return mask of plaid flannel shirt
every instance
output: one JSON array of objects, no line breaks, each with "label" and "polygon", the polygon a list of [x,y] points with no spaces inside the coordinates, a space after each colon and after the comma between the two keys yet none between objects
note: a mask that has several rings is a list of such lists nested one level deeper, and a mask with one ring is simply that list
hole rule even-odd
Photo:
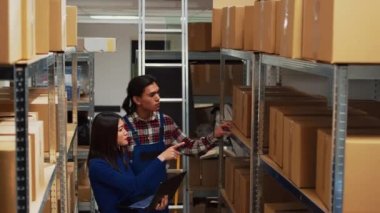
[{"label": "plaid flannel shirt", "polygon": [[[172,118],[164,114],[165,125],[164,126],[164,142],[167,147],[182,142],[186,143],[180,151],[185,154],[196,154],[200,153],[205,152],[213,147],[215,142],[217,139],[211,134],[208,136],[197,139],[191,139],[186,136],[179,128]],[[136,112],[131,115],[127,117],[135,129],[139,137],[141,144],[150,144],[159,142],[159,128],[160,124],[158,112],[154,112],[152,116],[146,120],[139,118]],[[131,154],[135,145],[135,140],[134,142],[132,131],[131,131],[126,124],[125,127],[128,133],[128,152]]]}]

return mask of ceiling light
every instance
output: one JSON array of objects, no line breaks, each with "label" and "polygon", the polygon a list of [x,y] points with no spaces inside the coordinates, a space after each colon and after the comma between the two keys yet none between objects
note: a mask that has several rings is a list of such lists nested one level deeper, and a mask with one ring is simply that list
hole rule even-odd
[{"label": "ceiling light", "polygon": [[137,16],[106,16],[102,15],[104,16],[90,16],[91,19],[95,19],[108,20],[137,20],[140,18]]}]

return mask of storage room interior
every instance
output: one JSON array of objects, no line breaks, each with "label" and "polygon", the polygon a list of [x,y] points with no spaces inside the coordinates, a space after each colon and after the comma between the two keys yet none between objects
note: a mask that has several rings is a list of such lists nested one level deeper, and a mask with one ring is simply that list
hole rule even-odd
[{"label": "storage room interior", "polygon": [[[160,92],[160,112],[169,115],[187,137],[212,143],[208,149],[195,154],[181,154],[179,158],[166,162],[166,175],[170,178],[186,171],[183,182],[170,197],[165,212],[203,213],[224,212],[240,213],[257,212],[271,213],[290,212],[380,212],[380,172],[375,168],[380,162],[380,25],[375,21],[380,19],[380,1],[372,0],[100,0],[0,0],[0,85],[0,192],[2,212],[108,212],[99,208],[89,177],[88,159],[93,119],[101,112],[113,112],[121,116],[127,115],[121,106],[127,95],[127,86],[134,77],[148,74],[156,77]],[[230,123],[223,136],[216,138],[214,132],[224,122]],[[119,212],[129,212],[131,208],[117,208]],[[140,212],[150,212],[144,208]]]}]

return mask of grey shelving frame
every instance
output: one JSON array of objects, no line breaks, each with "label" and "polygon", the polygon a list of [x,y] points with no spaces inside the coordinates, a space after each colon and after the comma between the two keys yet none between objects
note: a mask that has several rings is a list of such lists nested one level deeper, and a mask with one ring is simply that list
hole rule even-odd
[{"label": "grey shelving frame", "polygon": [[[262,115],[264,114],[265,86],[268,73],[267,66],[272,66],[278,69],[282,68],[292,72],[301,72],[324,77],[328,79],[330,90],[328,97],[328,102],[333,111],[332,139],[333,141],[332,176],[332,189],[331,193],[332,201],[332,212],[342,212],[343,202],[344,160],[346,135],[347,131],[347,116],[349,80],[376,80],[380,79],[380,65],[342,64],[331,64],[287,58],[260,53],[222,49],[221,55],[235,56],[246,60],[250,60],[252,64],[251,70],[252,74],[252,104],[253,108],[252,121],[252,136],[251,140],[252,144],[251,155],[251,185],[250,212],[261,212],[262,178],[264,172],[270,175],[279,183],[314,212],[327,212],[325,207],[316,203],[307,195],[303,191],[299,189],[270,164],[264,160],[263,138],[264,126],[264,120]],[[219,170],[221,176],[223,173],[223,159],[220,158]],[[224,60],[221,60],[221,81],[224,82],[223,73]],[[223,96],[224,92],[222,87],[221,104],[222,110]],[[220,186],[221,190],[223,186],[223,178],[221,178]]]},{"label": "grey shelving frame", "polygon": [[[17,212],[42,212],[50,193],[51,197],[51,204],[52,210],[57,209],[57,192],[55,188],[57,172],[63,181],[60,181],[61,187],[60,196],[61,194],[61,211],[65,213],[66,207],[66,194],[65,190],[66,182],[66,158],[67,154],[66,133],[66,120],[65,101],[64,78],[64,62],[65,54],[69,55],[76,51],[74,48],[68,48],[66,53],[62,52],[51,53],[44,55],[38,55],[29,60],[22,60],[10,65],[0,65],[0,80],[13,81],[15,121],[16,135],[16,188]],[[31,83],[32,87],[36,82],[34,78],[37,75],[43,75],[48,76],[48,97],[49,110],[55,107],[55,93],[57,86],[58,98],[58,121],[56,129],[50,129],[49,132],[59,130],[59,145],[58,149],[59,155],[58,160],[56,155],[55,144],[51,143],[53,148],[49,153],[49,162],[51,166],[46,188],[39,203],[31,209],[31,203],[29,203],[29,195],[28,172],[29,168],[28,155],[29,146],[28,145],[28,115],[29,109],[28,105],[29,101],[29,87]],[[49,116],[49,122],[55,122],[55,116]],[[50,139],[53,134],[49,134]]]}]

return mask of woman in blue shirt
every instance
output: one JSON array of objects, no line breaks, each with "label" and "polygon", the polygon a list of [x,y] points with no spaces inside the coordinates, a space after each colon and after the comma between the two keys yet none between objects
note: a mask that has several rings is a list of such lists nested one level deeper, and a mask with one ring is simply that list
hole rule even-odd
[{"label": "woman in blue shirt", "polygon": [[[120,203],[132,203],[148,195],[149,188],[146,183],[151,182],[155,175],[160,172],[165,165],[165,161],[175,159],[180,154],[176,149],[184,144],[182,143],[169,147],[164,151],[154,160],[140,173],[137,176],[130,167],[128,155],[124,154],[121,147],[128,145],[127,134],[122,117],[114,113],[100,113],[95,118],[92,125],[90,150],[88,158],[89,174],[92,189],[100,212],[110,213],[129,212],[133,210],[123,209],[118,207]],[[156,207],[157,211],[167,210],[168,199],[166,195]],[[140,213],[145,211],[136,211]]]}]

